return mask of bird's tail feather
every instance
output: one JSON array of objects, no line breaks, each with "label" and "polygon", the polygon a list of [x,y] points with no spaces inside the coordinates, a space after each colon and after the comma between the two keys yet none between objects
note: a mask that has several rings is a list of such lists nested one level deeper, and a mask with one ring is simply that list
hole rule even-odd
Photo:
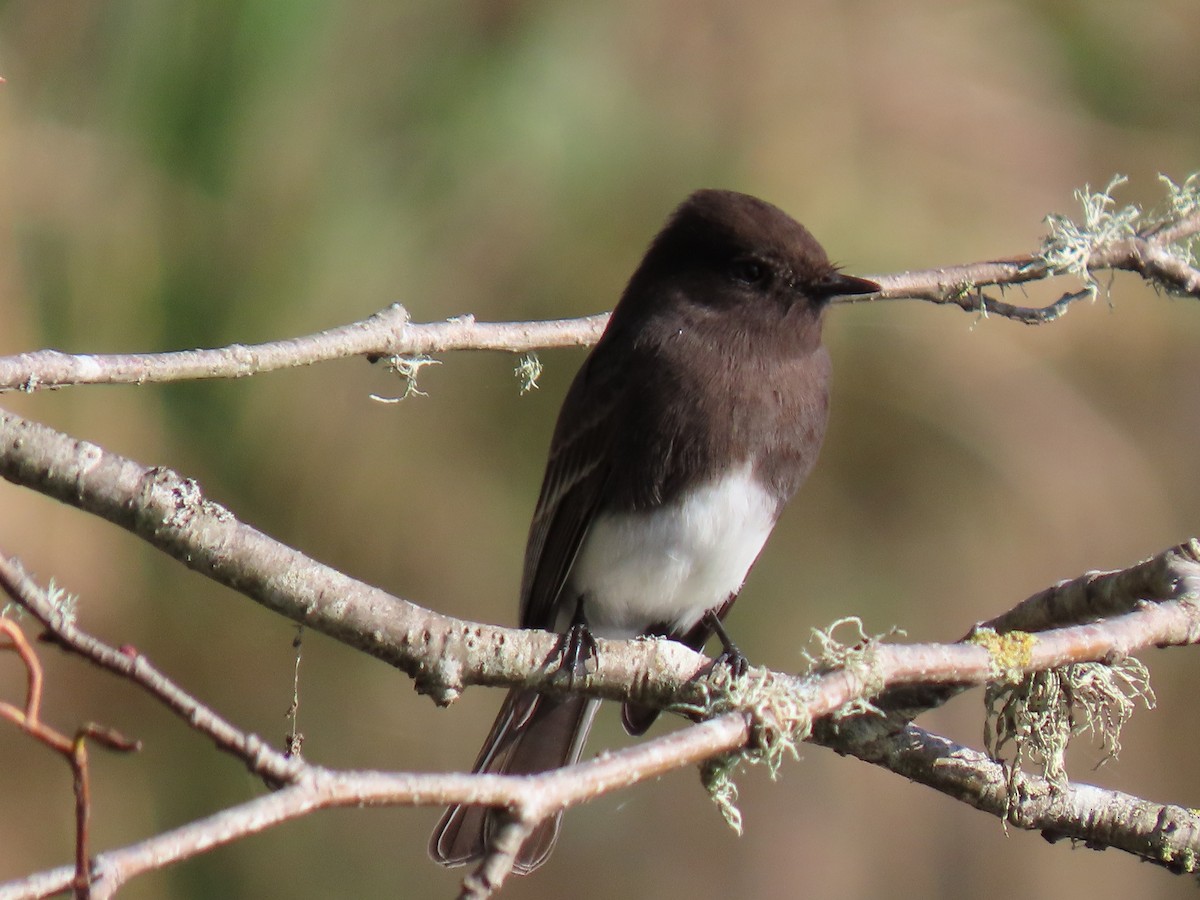
[{"label": "bird's tail feather", "polygon": [[[599,701],[577,696],[545,696],[532,691],[515,689],[508,694],[472,771],[514,775],[538,773],[574,763],[579,759]],[[490,851],[500,824],[498,812],[488,807],[459,804],[448,808],[435,829],[428,849],[434,860],[446,866],[459,866],[482,859]],[[561,813],[540,824],[520,848],[513,871],[527,875],[546,861],[557,839]]]}]

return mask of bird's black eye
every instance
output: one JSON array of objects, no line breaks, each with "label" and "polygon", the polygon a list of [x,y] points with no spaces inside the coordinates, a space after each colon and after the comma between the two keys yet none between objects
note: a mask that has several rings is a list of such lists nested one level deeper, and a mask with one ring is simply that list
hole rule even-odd
[{"label": "bird's black eye", "polygon": [[735,259],[730,268],[730,275],[734,280],[746,285],[758,285],[767,280],[769,273],[768,267],[758,259]]}]

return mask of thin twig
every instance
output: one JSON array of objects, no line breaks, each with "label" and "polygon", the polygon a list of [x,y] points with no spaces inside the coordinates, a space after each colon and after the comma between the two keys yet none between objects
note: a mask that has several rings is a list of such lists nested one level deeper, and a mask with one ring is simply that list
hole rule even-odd
[{"label": "thin twig", "polygon": [[[1012,258],[882,276],[870,276],[881,284],[882,290],[878,295],[844,298],[843,303],[872,302],[876,300],[917,299],[945,305],[956,305],[964,310],[1011,319],[1027,324],[1045,324],[1060,318],[1074,302],[1094,297],[1093,288],[1066,292],[1055,301],[1043,307],[1032,307],[1010,304],[985,294],[983,288],[1021,285],[1043,280],[1062,273],[1054,271],[1039,254],[1028,254]],[[1135,236],[1095,247],[1088,256],[1085,267],[1088,272],[1111,270],[1131,271],[1178,294],[1200,298],[1200,272],[1167,248],[1200,234],[1200,213],[1194,213],[1167,224],[1161,223],[1144,230]]]},{"label": "thin twig", "polygon": [[220,348],[136,354],[68,354],[48,349],[0,358],[0,393],[15,390],[27,392],[84,384],[141,384],[201,379],[234,378],[355,356],[373,358],[408,357],[458,350],[500,350],[519,352],[543,348],[588,345],[596,342],[607,320],[607,314],[571,319],[526,322],[480,323],[468,315],[436,323],[412,324],[405,309],[397,303],[364,319],[311,335],[253,345],[235,344]]},{"label": "thin twig", "polygon": [[[364,319],[315,334],[252,345],[233,344],[222,348],[135,354],[69,354],[47,349],[0,358],[0,393],[16,390],[27,392],[85,384],[140,384],[199,379],[234,378],[354,356],[372,358],[407,358],[458,350],[498,350],[516,353],[554,347],[591,345],[599,338],[609,314],[603,313],[580,318],[521,322],[477,322],[471,314],[435,323],[412,324],[403,305],[394,304]],[[874,302],[879,300],[918,299],[1031,324],[1044,324],[1056,320],[1076,301],[1094,296],[1092,288],[1064,293],[1058,300],[1044,307],[1018,306],[987,295],[983,288],[1026,284],[1064,274],[1051,269],[1037,253],[1017,257],[955,266],[869,276],[882,286],[880,294],[840,300],[844,303]],[[1200,272],[1167,248],[1200,233],[1200,212],[1169,223],[1161,223],[1130,238],[1095,247],[1087,261],[1087,271],[1129,270],[1178,294],[1200,298]]]},{"label": "thin twig", "polygon": [[489,839],[489,851],[471,874],[464,878],[458,900],[485,900],[498,892],[513,871],[521,847],[539,823],[507,812],[501,817],[502,823],[494,836]]},{"label": "thin twig", "polygon": [[[544,816],[607,792],[640,783],[745,743],[750,731],[743,715],[731,714],[567,768],[531,776],[471,775],[375,772],[371,771],[339,772],[307,765],[303,776],[291,785],[127,847],[101,853],[94,858],[93,897],[107,897],[132,878],[323,809],[370,806],[425,806],[459,802],[479,802],[495,806],[514,806],[528,811],[526,817]],[[73,870],[61,867],[0,886],[0,900],[39,897],[68,887]]]},{"label": "thin twig", "polygon": [[[1022,653],[1019,634],[1038,633],[1038,645],[1045,650],[1052,639],[1061,643],[1063,657],[1055,666],[1083,661],[1083,649],[1096,635],[1090,624],[1106,618],[1119,625],[1116,632],[1110,634],[1106,626],[1101,641],[1115,640],[1109,649],[1113,655],[1132,653],[1140,639],[1123,629],[1126,622],[1145,623],[1146,617],[1126,618],[1149,602],[1182,601],[1186,611],[1200,598],[1200,541],[1192,539],[1125,569],[1105,572],[1090,572],[1040,591],[998,617],[976,624],[960,643],[976,641],[988,632],[998,636],[996,645],[1018,654]],[[972,683],[947,681],[926,685],[908,685],[882,692],[875,706],[908,721],[943,704],[972,687]],[[1194,626],[1185,623],[1169,643],[1185,645],[1200,641],[1200,633],[1188,630]],[[1074,624],[1083,630],[1067,629]],[[1015,641],[1004,637],[1018,635]]]},{"label": "thin twig", "polygon": [[133,682],[173,712],[190,727],[209,737],[219,749],[243,760],[251,771],[273,784],[287,783],[299,776],[295,764],[256,735],[244,733],[184,690],[159,670],[143,654],[119,650],[82,631],[54,607],[49,598],[12,560],[0,555],[0,587],[42,624],[60,647],[86,659],[103,669]]},{"label": "thin twig", "polygon": [[[25,666],[27,677],[26,707],[22,710],[0,700],[0,718],[11,721],[29,735],[64,758],[72,768],[76,826],[75,861],[69,886],[77,898],[89,897],[92,876],[89,849],[89,825],[91,802],[89,767],[86,739],[94,738],[110,749],[121,751],[137,751],[141,745],[124,738],[113,730],[87,724],[79,728],[72,739],[40,720],[40,710],[44,680],[40,661],[18,624],[0,616],[0,634],[7,638]],[[0,576],[0,589],[6,590],[15,602],[23,603],[20,594],[12,590],[7,580]]]}]

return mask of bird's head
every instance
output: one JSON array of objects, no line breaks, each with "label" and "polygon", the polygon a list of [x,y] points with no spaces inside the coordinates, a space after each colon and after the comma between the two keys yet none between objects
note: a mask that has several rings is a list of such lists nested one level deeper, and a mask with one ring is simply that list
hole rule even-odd
[{"label": "bird's head", "polygon": [[807,229],[777,207],[755,197],[732,191],[708,189],[695,192],[676,209],[654,240],[625,293],[627,298],[637,297],[639,303],[665,301],[668,296],[680,296],[689,303],[721,310],[748,306],[796,312],[810,310],[817,315],[833,296],[873,293],[880,289],[877,283],[841,273]]}]

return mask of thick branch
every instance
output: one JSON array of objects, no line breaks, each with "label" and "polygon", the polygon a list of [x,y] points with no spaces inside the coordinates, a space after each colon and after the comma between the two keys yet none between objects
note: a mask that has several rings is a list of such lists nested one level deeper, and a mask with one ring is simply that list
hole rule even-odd
[{"label": "thick branch", "polygon": [[[696,677],[709,661],[672,641],[601,642],[597,671],[566,686],[545,663],[555,659],[558,636],[461,622],[390,596],[313,561],[237,521],[230,512],[205,499],[196,483],[166,470],[151,469],[8,413],[0,413],[0,475],[120,524],[194,568],[288,616],[397,665],[446,702],[465,684],[522,685],[548,691],[574,690],[591,695],[649,703],[687,705],[702,713],[728,709],[739,730],[736,742],[720,748],[742,747],[746,739],[746,711],[759,713],[772,696],[789,696],[805,721],[836,715],[848,705],[900,686],[984,684],[1001,671],[1008,677],[1073,662],[1103,660],[1150,646],[1192,643],[1200,637],[1200,616],[1190,597],[1200,572],[1195,546],[1173,549],[1170,567],[1152,561],[1123,574],[1091,575],[1077,581],[1108,597],[1111,607],[1132,610],[1102,621],[1056,629],[1020,644],[1020,653],[991,651],[975,644],[894,646],[873,644],[842,654],[838,667],[802,679],[756,669],[740,684],[741,697],[714,697],[709,685]],[[436,782],[407,781],[404,803],[483,802],[521,809],[522,820],[531,820],[628,782],[627,758],[613,768],[571,769],[546,774],[539,798],[528,799],[501,777],[435,776]],[[324,798],[323,791],[280,809],[265,802],[249,808],[248,821],[274,823],[324,805],[383,802],[359,781]],[[219,839],[214,833],[189,837],[193,848]],[[250,743],[227,740],[224,745],[243,756]],[[81,652],[92,653],[84,643],[63,641]],[[1135,591],[1116,606],[1112,594]],[[1054,589],[1063,597],[1075,590],[1068,585]],[[168,703],[182,715],[186,703]],[[651,741],[649,754],[664,746]],[[1164,600],[1138,606],[1139,599]],[[840,731],[853,720],[839,720]]]},{"label": "thick branch", "polygon": [[1128,612],[1141,602],[1159,600],[1187,595],[1200,596],[1200,543],[1194,540],[1177,546],[1124,570],[1089,572],[1036,593],[1003,615],[978,625],[976,629],[989,628],[1001,634],[1014,631],[1037,632],[1054,627],[1091,621]]},{"label": "thick branch", "polygon": [[[467,802],[495,805],[516,811],[515,832],[570,806],[744,746],[753,733],[743,712],[726,714],[708,722],[587,763],[531,777],[387,774],[372,772],[334,772],[284,758],[251,735],[229,740],[224,732],[236,730],[194,702],[183,703],[142,668],[125,671],[115,658],[123,655],[78,631],[50,606],[50,600],[9,563],[0,566],[0,584],[50,628],[57,641],[132,678],[200,730],[217,736],[221,744],[251,761],[251,747],[277,759],[278,767],[252,767],[285,772],[291,786],[133,846],[103,854],[96,860],[94,896],[106,897],[134,876],[320,809],[349,805],[420,805]],[[1180,811],[1094,788],[1072,787],[1066,801],[1032,777],[1021,804],[1015,808],[998,793],[1004,770],[984,757],[931,736],[915,743],[912,729],[900,738],[851,729],[835,719],[817,733],[826,744],[900,772],[1025,827],[1111,844],[1178,868],[1197,847],[1196,829],[1158,834],[1155,823],[1178,820]],[[845,670],[829,672],[799,682],[805,719],[830,715],[850,702],[868,698],[877,686],[924,680],[944,648],[873,647]],[[1114,625],[1126,641],[1160,642],[1180,639],[1179,627],[1196,619],[1189,603],[1170,601],[1128,614],[1128,622]],[[20,880],[0,889],[0,897],[30,897],[61,887],[75,872],[66,868]],[[509,869],[502,855],[489,859],[467,882],[465,896],[488,896],[503,883]],[[1088,632],[1075,628],[1046,636],[1049,653],[1061,655]],[[777,679],[782,677],[756,671],[753,678]],[[1132,809],[1140,814],[1124,822]]]},{"label": "thick branch", "polygon": [[[0,475],[120,525],[192,568],[283,615],[399,667],[438,702],[450,702],[465,684],[518,685],[549,691],[581,690],[596,696],[655,704],[702,702],[704,698],[693,679],[709,664],[707,658],[673,641],[601,642],[597,670],[568,684],[557,673],[558,635],[478,624],[444,616],[346,576],[238,521],[229,511],[206,499],[197,483],[163,468],[150,468],[0,410]],[[1072,661],[1099,659],[1114,651],[1128,653],[1148,643],[1191,643],[1199,632],[1190,604],[1161,605],[1139,618],[1122,617],[1042,635],[1025,658],[1004,663],[1013,671],[1032,671]],[[908,684],[985,683],[994,672],[992,658],[981,646],[957,645],[873,646],[880,677],[890,683],[903,671],[911,674]],[[841,706],[854,694],[853,674],[841,673],[845,683],[821,715]],[[1152,627],[1141,624],[1156,615]],[[1181,589],[1194,581],[1182,578]]]},{"label": "thick branch", "polygon": [[1076,782],[1061,788],[1029,773],[1020,773],[1020,791],[1014,796],[1009,789],[1009,773],[1005,766],[980,752],[910,725],[901,732],[858,741],[826,733],[819,737],[823,743],[935,789],[1024,829],[1041,831],[1048,840],[1069,838],[1099,849],[1112,846],[1179,873],[1200,869],[1200,815],[1180,806],[1150,802],[1125,793]]}]

